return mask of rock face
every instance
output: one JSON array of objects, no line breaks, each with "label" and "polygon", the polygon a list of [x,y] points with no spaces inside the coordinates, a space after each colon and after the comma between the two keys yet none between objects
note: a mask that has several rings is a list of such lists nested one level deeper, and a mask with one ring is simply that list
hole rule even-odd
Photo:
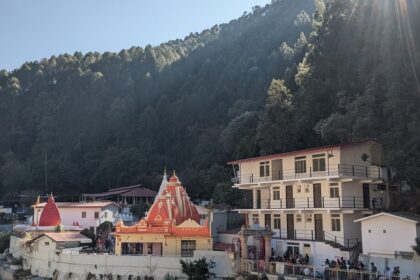
[{"label": "rock face", "polygon": [[39,226],[57,226],[61,224],[61,219],[59,211],[54,199],[53,196],[50,196],[41,214],[39,222]]}]

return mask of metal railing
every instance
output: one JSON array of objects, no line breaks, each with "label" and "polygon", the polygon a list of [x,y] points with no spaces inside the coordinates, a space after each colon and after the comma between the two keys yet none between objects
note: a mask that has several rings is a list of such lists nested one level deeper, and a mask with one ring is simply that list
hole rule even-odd
[{"label": "metal railing", "polygon": [[385,179],[386,174],[383,174],[381,166],[367,166],[344,164],[335,164],[327,166],[325,170],[313,170],[312,166],[297,173],[295,169],[273,170],[269,176],[262,176],[258,173],[241,174],[231,180],[236,184],[244,184],[288,180],[301,179],[318,178],[334,176],[343,177],[349,177],[365,179]]},{"label": "metal railing", "polygon": [[381,198],[374,198],[366,201],[363,197],[353,196],[325,197],[321,197],[318,199],[314,199],[312,195],[312,197],[305,197],[288,199],[284,198],[281,198],[277,200],[271,199],[256,199],[255,206],[248,203],[250,208],[257,209],[290,209],[297,208],[301,209],[322,208],[348,208],[352,209],[369,208],[379,209],[382,208],[382,203]]},{"label": "metal railing", "polygon": [[342,249],[350,249],[355,247],[359,242],[359,238],[345,238],[337,236],[330,232],[324,231],[317,232],[314,230],[302,230],[290,229],[292,230],[284,229],[274,229],[275,234],[272,239],[302,240],[315,241],[319,241],[324,242],[334,247]]},{"label": "metal railing", "polygon": [[388,275],[380,272],[372,272],[359,267],[348,266],[347,268],[324,266],[319,266],[300,264],[296,264],[289,262],[268,262],[267,264],[263,261],[249,260],[245,260],[243,266],[246,272],[253,274],[260,274],[277,275],[300,278],[311,279],[338,280],[416,280],[420,279],[420,276],[413,276],[398,272],[392,272]]}]

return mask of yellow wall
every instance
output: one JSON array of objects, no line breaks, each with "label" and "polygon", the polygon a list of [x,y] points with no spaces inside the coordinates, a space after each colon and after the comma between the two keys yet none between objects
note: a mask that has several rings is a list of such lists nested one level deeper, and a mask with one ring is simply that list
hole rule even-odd
[{"label": "yellow wall", "polygon": [[118,235],[115,248],[115,255],[121,255],[121,243],[125,242],[130,243],[162,243],[162,256],[181,256],[181,240],[196,240],[196,250],[200,250],[204,251],[208,250],[212,250],[212,241],[211,237],[199,237],[201,236],[188,237],[166,236],[162,234],[141,234],[124,234]]}]

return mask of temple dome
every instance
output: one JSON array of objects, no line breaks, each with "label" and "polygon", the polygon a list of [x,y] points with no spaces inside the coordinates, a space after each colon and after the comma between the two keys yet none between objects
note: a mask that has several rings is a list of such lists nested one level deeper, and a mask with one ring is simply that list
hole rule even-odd
[{"label": "temple dome", "polygon": [[146,219],[148,223],[152,225],[154,224],[158,225],[166,221],[174,221],[177,226],[179,224],[189,219],[195,220],[198,224],[200,221],[200,217],[196,208],[189,198],[185,189],[181,184],[177,176],[174,174],[169,180],[162,193],[155,201],[148,212]]},{"label": "temple dome", "polygon": [[41,214],[39,222],[39,226],[57,226],[61,224],[61,219],[60,215],[59,210],[52,195],[48,198],[48,200]]}]

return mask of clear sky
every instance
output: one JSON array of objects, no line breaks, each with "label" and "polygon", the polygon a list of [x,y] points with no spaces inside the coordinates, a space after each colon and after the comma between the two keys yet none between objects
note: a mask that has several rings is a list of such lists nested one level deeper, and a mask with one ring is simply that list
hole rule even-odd
[{"label": "clear sky", "polygon": [[67,52],[73,54],[76,50],[85,53],[91,51],[116,51],[133,46],[155,45],[172,39],[183,38],[191,32],[198,32],[219,23],[224,23],[242,15],[244,11],[250,11],[253,6],[258,5],[263,6],[271,0],[114,0],[69,0],[65,1],[53,0],[0,0],[0,69],[11,70],[18,67],[26,61],[31,61]]}]

